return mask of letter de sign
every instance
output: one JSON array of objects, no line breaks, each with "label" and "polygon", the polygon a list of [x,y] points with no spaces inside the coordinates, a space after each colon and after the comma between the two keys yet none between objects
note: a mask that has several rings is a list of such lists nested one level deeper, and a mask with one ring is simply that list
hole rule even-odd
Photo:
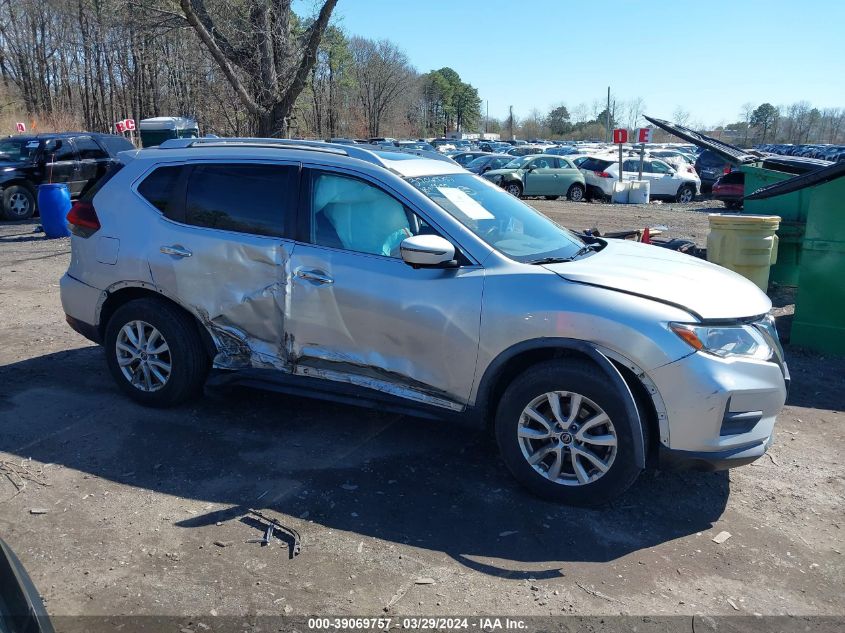
[{"label": "letter de sign", "polygon": [[652,142],[654,129],[652,128],[638,128],[636,131],[636,143],[648,143]]},{"label": "letter de sign", "polygon": [[26,128],[24,123],[22,122],[17,122],[16,125],[16,131],[19,133],[24,133],[26,132]]},{"label": "letter de sign", "polygon": [[613,144],[624,144],[628,142],[628,129],[618,128],[613,130]]}]

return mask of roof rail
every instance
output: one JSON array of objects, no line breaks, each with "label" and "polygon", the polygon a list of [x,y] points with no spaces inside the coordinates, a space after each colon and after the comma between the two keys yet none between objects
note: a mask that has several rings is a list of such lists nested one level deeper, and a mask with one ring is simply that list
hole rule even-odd
[{"label": "roof rail", "polygon": [[303,149],[347,156],[384,167],[384,163],[373,151],[355,146],[328,143],[321,141],[298,140],[273,138],[215,138],[191,138],[169,139],[159,145],[159,149],[180,149],[201,146],[210,147],[233,146],[264,147],[283,149]]}]

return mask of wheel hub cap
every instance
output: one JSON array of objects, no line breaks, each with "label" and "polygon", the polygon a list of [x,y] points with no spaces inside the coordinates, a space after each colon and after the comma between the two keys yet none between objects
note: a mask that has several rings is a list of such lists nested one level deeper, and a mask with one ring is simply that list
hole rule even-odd
[{"label": "wheel hub cap", "polygon": [[170,349],[162,334],[155,327],[144,321],[137,320],[125,324],[118,334],[115,346],[117,361],[123,375],[135,388],[145,392],[154,392],[164,387],[168,382],[172,369],[172,363]]},{"label": "wheel hub cap", "polygon": [[600,406],[585,396],[573,392],[555,391],[538,396],[527,405],[520,416],[517,432],[521,451],[528,464],[543,477],[559,485],[579,486],[591,483],[599,479],[612,467],[617,451],[617,435],[612,421]]}]

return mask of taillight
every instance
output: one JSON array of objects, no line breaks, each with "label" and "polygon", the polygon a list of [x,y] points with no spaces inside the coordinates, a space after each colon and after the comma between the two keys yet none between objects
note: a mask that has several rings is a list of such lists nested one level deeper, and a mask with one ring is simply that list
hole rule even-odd
[{"label": "taillight", "polygon": [[66,218],[72,233],[81,237],[88,237],[101,228],[101,226],[94,206],[91,202],[83,201],[77,201],[72,207]]},{"label": "taillight", "polygon": [[597,177],[604,178],[613,178],[613,177],[610,173],[603,171],[596,171],[594,172]]}]

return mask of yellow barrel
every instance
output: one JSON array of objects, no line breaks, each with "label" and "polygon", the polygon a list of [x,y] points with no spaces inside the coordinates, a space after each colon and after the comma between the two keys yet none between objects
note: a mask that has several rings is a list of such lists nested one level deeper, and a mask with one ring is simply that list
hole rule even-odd
[{"label": "yellow barrel", "polygon": [[776,233],[782,218],[777,216],[726,214],[709,214],[710,232],[707,239],[707,260],[725,267],[742,275],[753,282],[765,292],[768,286],[769,272],[770,266],[776,261],[778,239]]}]

